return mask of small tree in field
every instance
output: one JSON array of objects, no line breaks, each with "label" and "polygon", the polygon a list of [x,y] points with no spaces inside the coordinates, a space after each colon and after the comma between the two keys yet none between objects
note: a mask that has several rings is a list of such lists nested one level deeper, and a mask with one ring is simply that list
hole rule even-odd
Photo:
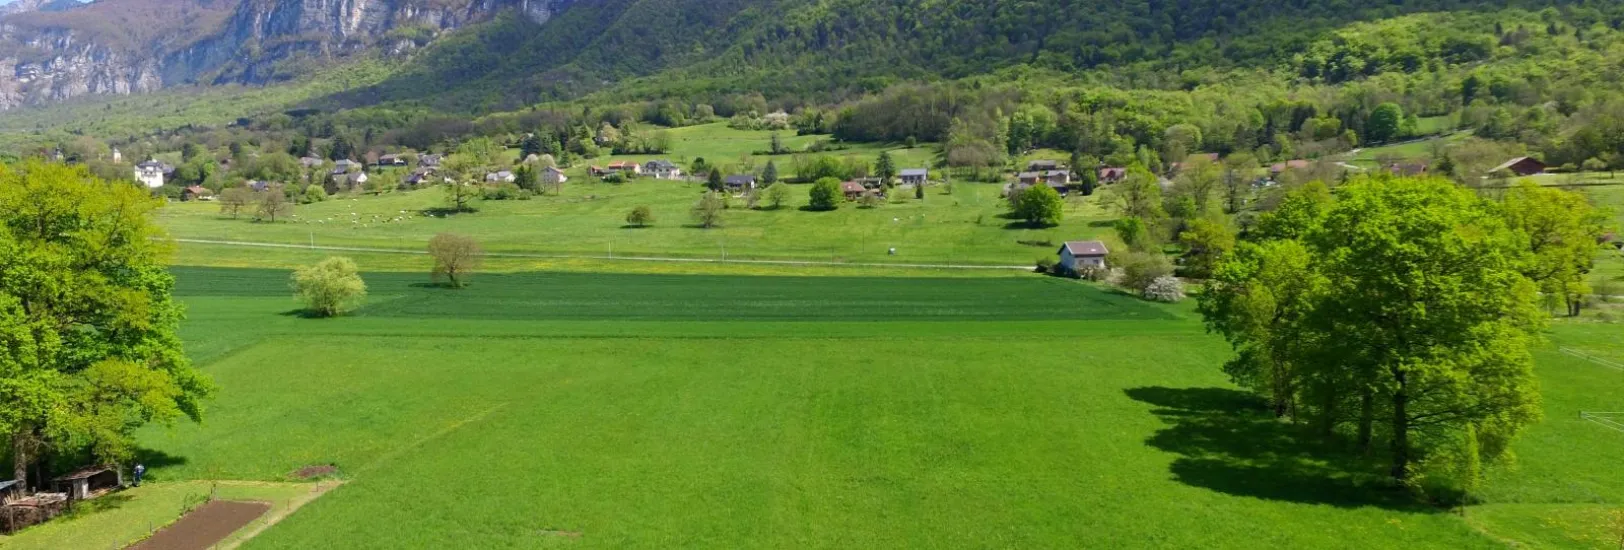
[{"label": "small tree in field", "polygon": [[480,245],[472,238],[456,234],[442,233],[429,240],[428,251],[435,264],[431,275],[433,281],[454,288],[461,288],[473,271],[479,268],[482,263],[484,253]]},{"label": "small tree in field", "polygon": [[654,222],[654,217],[651,210],[648,206],[641,205],[632,209],[625,218],[628,225],[635,227],[645,227]]},{"label": "small tree in field", "polygon": [[315,265],[298,268],[292,275],[292,287],[295,297],[306,303],[308,314],[319,317],[333,317],[348,311],[363,301],[366,295],[366,286],[359,273],[356,264],[347,257],[331,257]]},{"label": "small tree in field", "polygon": [[880,206],[881,202],[878,194],[873,191],[868,191],[863,193],[859,200],[859,207],[865,209],[872,209]]},{"label": "small tree in field", "polygon": [[724,187],[724,179],[720,169],[713,168],[710,172],[707,177],[706,187],[710,190],[716,192],[722,191]]},{"label": "small tree in field", "polygon": [[273,188],[259,194],[256,218],[274,223],[279,216],[285,217],[292,213],[293,203],[289,201],[285,193],[279,189]]},{"label": "small tree in field", "polygon": [[240,214],[253,202],[254,198],[252,192],[245,188],[241,187],[232,187],[224,190],[220,195],[219,200],[222,214],[230,214],[233,219],[237,219]]},{"label": "small tree in field", "polygon": [[787,185],[780,183],[772,185],[766,189],[767,199],[773,210],[781,208],[784,203],[788,200],[790,192]]},{"label": "small tree in field", "polygon": [[814,183],[809,193],[809,207],[814,210],[826,211],[835,210],[842,199],[842,193],[839,179],[830,177],[821,179]]},{"label": "small tree in field", "polygon": [[721,224],[721,214],[726,205],[720,193],[713,191],[705,193],[702,197],[693,207],[691,213],[695,222],[705,229],[713,228]]},{"label": "small tree in field", "polygon": [[1026,221],[1030,226],[1037,227],[1051,226],[1059,223],[1063,214],[1064,202],[1056,191],[1047,185],[1034,185],[1022,191],[1016,192],[1011,203],[1011,214]]}]

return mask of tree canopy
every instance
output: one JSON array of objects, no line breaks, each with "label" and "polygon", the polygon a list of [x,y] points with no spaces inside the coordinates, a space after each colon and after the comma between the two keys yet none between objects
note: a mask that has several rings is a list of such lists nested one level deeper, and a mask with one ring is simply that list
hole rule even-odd
[{"label": "tree canopy", "polygon": [[171,296],[174,280],[165,267],[167,247],[151,216],[160,203],[132,185],[99,181],[82,168],[32,162],[18,167],[0,167],[0,258],[0,338],[0,431],[10,438],[17,479],[26,479],[25,469],[43,453],[88,453],[100,461],[126,461],[133,455],[132,431],[148,423],[203,418],[203,401],[211,392],[212,382],[189,363],[176,332],[183,311]]},{"label": "tree canopy", "polygon": [[1388,439],[1391,477],[1424,489],[1459,490],[1466,482],[1436,473],[1459,470],[1446,463],[1463,457],[1462,445],[1471,442],[1471,460],[1491,461],[1504,455],[1511,439],[1540,415],[1529,347],[1540,324],[1534,283],[1523,274],[1530,253],[1524,234],[1506,221],[1497,205],[1443,179],[1361,178],[1341,187],[1333,199],[1314,186],[1293,193],[1233,252],[1219,261],[1200,305],[1209,327],[1229,339],[1239,354],[1225,367],[1234,379],[1268,397],[1279,414],[1307,420],[1328,434],[1346,433],[1365,446],[1378,434]]}]

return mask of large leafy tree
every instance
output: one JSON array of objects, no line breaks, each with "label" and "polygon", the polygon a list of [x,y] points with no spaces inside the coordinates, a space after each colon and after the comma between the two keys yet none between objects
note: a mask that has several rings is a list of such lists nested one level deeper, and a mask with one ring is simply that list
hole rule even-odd
[{"label": "large leafy tree", "polygon": [[1390,476],[1401,482],[1423,485],[1452,477],[1456,492],[1471,485],[1455,464],[1475,464],[1502,456],[1515,434],[1540,416],[1528,345],[1539,321],[1534,283],[1521,272],[1529,263],[1525,233],[1507,223],[1500,207],[1442,179],[1369,178],[1352,181],[1332,197],[1321,185],[1308,185],[1285,195],[1277,210],[1263,217],[1245,242],[1219,261],[1200,305],[1209,328],[1224,335],[1238,351],[1225,370],[1238,382],[1269,398],[1279,414],[1311,421],[1328,434],[1349,426],[1362,447],[1385,435],[1391,452]]},{"label": "large leafy tree", "polygon": [[1063,216],[1064,202],[1057,191],[1044,184],[1030,186],[1023,190],[1015,191],[1010,204],[1012,215],[1026,221],[1031,227],[1044,227],[1058,224]]},{"label": "large leafy tree", "polygon": [[212,383],[187,360],[176,332],[183,311],[171,296],[174,280],[164,266],[166,248],[151,215],[159,204],[137,187],[97,180],[81,167],[32,163],[13,169],[0,167],[0,259],[0,349],[0,432],[8,435],[15,477],[25,479],[26,468],[46,452],[87,453],[102,461],[119,462],[133,455],[132,431],[146,423],[200,418]]},{"label": "large leafy tree", "polygon": [[1538,284],[1542,293],[1549,299],[1563,301],[1569,316],[1578,315],[1584,296],[1590,292],[1586,279],[1593,266],[1597,241],[1604,229],[1605,217],[1581,195],[1556,188],[1542,187],[1525,180],[1507,192],[1504,201],[1504,213],[1509,224],[1524,234],[1531,254],[1522,269],[1523,273]]},{"label": "large leafy tree", "polygon": [[1538,397],[1528,346],[1538,318],[1534,285],[1519,272],[1526,250],[1517,231],[1512,230],[1490,205],[1470,191],[1441,180],[1372,179],[1343,187],[1321,226],[1307,240],[1317,250],[1327,284],[1326,301],[1315,313],[1360,362],[1371,366],[1369,383],[1385,400],[1391,451],[1391,476],[1402,481],[1412,476],[1415,459],[1456,439],[1461,431],[1471,428],[1488,456],[1499,454],[1519,430],[1539,417]]}]

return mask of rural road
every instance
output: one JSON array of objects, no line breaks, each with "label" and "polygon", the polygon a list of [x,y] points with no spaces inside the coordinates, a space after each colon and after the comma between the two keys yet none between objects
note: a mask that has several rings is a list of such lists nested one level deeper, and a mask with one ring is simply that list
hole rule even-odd
[{"label": "rural road", "polygon": [[[584,255],[487,252],[485,256],[512,258],[604,260],[687,263],[736,264],[807,266],[833,266],[984,270],[1032,270],[1033,266],[1003,266],[903,263],[866,262],[845,262],[802,260],[765,260],[636,256]],[[226,246],[356,252],[426,255],[427,251],[384,248],[332,246],[315,246],[298,244],[199,239],[183,239],[174,239],[175,242]]]}]

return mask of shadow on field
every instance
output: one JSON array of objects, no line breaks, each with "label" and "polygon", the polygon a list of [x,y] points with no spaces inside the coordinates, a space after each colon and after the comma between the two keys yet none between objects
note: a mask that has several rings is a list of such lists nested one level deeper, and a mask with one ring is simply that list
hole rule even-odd
[{"label": "shadow on field", "polygon": [[1159,407],[1152,412],[1169,425],[1146,440],[1154,448],[1180,455],[1169,468],[1177,481],[1231,495],[1282,501],[1350,507],[1372,506],[1418,512],[1439,510],[1416,502],[1403,491],[1393,489],[1382,476],[1372,474],[1373,470],[1366,458],[1305,436],[1298,428],[1273,418],[1260,398],[1242,391],[1217,388],[1189,388],[1143,387],[1124,390],[1129,398]]},{"label": "shadow on field", "polygon": [[[134,461],[128,465],[132,466],[137,463],[144,465],[148,470],[144,480],[162,479],[162,471],[170,467],[185,465],[188,461],[185,457],[168,454],[164,451],[142,447],[137,447],[134,453]],[[126,475],[128,483],[128,473]]]}]

